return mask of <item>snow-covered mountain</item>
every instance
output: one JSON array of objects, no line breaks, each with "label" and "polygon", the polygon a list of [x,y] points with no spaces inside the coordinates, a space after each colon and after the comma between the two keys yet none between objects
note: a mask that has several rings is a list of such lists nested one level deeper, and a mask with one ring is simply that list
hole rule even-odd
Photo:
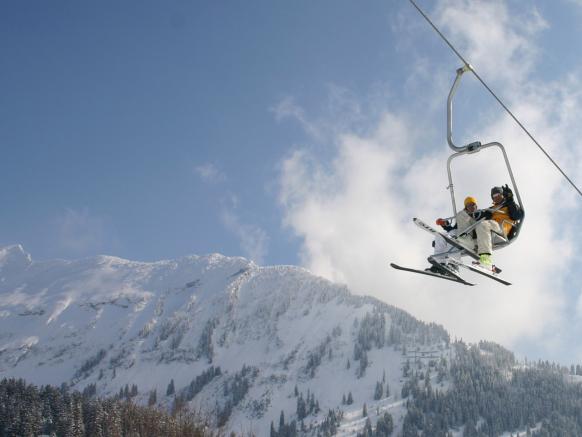
[{"label": "snow-covered mountain", "polygon": [[390,412],[398,429],[406,411],[400,396],[409,362],[420,368],[431,369],[434,380],[450,352],[448,333],[440,326],[420,322],[403,311],[372,298],[352,295],[346,287],[334,284],[295,266],[260,267],[248,260],[217,255],[187,257],[175,260],[146,263],[105,256],[72,261],[58,260],[35,262],[19,245],[0,248],[0,377],[20,377],[37,384],[68,384],[80,391],[95,384],[98,396],[114,395],[127,385],[138,385],[137,400],[146,404],[155,390],[155,402],[171,409],[175,399],[208,413],[211,419],[231,430],[269,436],[271,421],[278,427],[282,410],[286,421],[302,419],[304,428],[320,426],[331,410],[340,408],[344,415],[337,434],[350,435],[363,428],[366,418],[362,415],[364,403],[372,422],[385,411]]}]

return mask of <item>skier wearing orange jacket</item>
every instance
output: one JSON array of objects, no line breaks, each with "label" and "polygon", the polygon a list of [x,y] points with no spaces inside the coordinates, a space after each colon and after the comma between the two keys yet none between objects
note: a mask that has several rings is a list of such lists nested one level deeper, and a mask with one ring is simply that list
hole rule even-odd
[{"label": "skier wearing orange jacket", "polygon": [[480,257],[479,265],[488,268],[492,268],[493,264],[491,256],[493,249],[493,239],[495,234],[511,239],[514,226],[517,221],[523,218],[523,210],[516,203],[513,197],[513,193],[507,184],[502,187],[493,187],[491,190],[491,196],[493,204],[489,209],[481,212],[484,219],[479,223],[475,229],[477,236],[478,253]]}]

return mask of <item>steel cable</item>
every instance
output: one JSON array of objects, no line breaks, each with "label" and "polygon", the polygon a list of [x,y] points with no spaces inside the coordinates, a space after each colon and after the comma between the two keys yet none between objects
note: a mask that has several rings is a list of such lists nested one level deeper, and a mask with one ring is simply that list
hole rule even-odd
[{"label": "steel cable", "polygon": [[478,80],[489,92],[495,99],[534,143],[543,153],[558,170],[577,192],[582,197],[582,192],[549,154],[529,131],[518,119],[513,113],[484,81],[475,70],[464,58],[449,41],[430,19],[415,2],[414,0],[409,0],[410,2],[445,42],[463,63],[464,65],[468,67]]}]

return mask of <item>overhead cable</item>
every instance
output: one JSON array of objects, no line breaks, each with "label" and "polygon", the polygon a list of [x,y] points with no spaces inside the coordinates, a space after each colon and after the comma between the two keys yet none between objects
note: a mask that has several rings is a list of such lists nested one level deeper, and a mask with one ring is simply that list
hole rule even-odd
[{"label": "overhead cable", "polygon": [[463,63],[475,76],[479,81],[489,92],[518,125],[559,171],[564,177],[578,193],[582,197],[582,192],[555,161],[536,139],[503,102],[484,81],[470,64],[465,59],[422,10],[416,3],[414,0],[409,0],[411,4],[412,4],[431,26],[435,31],[445,42]]}]

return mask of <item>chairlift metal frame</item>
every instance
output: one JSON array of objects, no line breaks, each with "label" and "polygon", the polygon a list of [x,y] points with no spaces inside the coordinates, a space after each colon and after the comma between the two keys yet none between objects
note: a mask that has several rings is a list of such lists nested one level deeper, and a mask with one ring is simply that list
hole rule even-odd
[{"label": "chairlift metal frame", "polygon": [[[453,217],[456,217],[457,211],[451,167],[452,161],[460,156],[477,153],[485,149],[495,147],[501,150],[509,175],[515,199],[522,210],[524,210],[522,201],[505,148],[500,142],[493,142],[482,144],[478,141],[462,146],[458,146],[454,144],[452,135],[453,123],[453,99],[461,80],[463,74],[469,71],[472,71],[472,67],[468,64],[456,70],[456,76],[448,96],[447,103],[447,142],[449,146],[455,153],[450,156],[447,161],[447,169],[449,184],[447,188],[450,192],[453,212]],[[494,242],[494,249],[498,249],[506,246],[516,241],[525,217],[523,217],[514,224],[514,231],[511,239],[501,238],[497,238]]]}]

